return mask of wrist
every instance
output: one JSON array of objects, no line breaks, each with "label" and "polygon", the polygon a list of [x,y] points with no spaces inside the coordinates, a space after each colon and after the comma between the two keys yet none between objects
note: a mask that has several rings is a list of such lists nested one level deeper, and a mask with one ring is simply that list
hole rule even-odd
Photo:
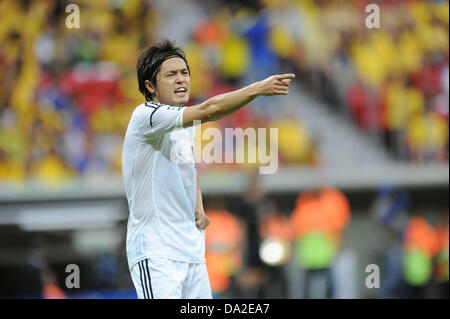
[{"label": "wrist", "polygon": [[255,98],[261,95],[261,82],[257,81],[259,82],[255,82],[250,85],[249,86],[250,97]]}]

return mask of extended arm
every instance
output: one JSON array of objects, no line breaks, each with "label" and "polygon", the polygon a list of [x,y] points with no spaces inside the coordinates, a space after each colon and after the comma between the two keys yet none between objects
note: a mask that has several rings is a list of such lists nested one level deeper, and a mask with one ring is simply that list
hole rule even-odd
[{"label": "extended arm", "polygon": [[234,112],[246,105],[258,96],[265,95],[265,96],[276,95],[284,95],[288,94],[288,90],[291,79],[296,76],[293,74],[284,74],[282,75],[274,75],[262,81],[256,82],[241,89],[227,93],[215,96],[200,104],[186,108],[183,115],[183,126],[185,127],[192,126],[194,121],[199,120],[204,122],[217,120]]}]

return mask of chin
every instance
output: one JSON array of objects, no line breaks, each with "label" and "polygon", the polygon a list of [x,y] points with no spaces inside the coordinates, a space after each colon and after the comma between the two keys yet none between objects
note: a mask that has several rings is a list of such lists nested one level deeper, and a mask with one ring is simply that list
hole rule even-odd
[{"label": "chin", "polygon": [[176,101],[176,105],[182,106],[186,105],[189,101],[189,97],[185,98],[184,98],[177,100]]}]

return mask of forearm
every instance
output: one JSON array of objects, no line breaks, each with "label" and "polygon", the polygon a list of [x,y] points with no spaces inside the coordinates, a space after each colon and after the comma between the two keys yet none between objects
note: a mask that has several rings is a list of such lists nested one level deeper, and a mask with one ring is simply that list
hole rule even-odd
[{"label": "forearm", "polygon": [[197,192],[196,199],[196,211],[202,212],[204,211],[202,197],[201,189],[199,181],[199,177],[197,173],[196,174],[196,194]]},{"label": "forearm", "polygon": [[262,81],[256,82],[241,89],[231,92],[219,95],[209,99],[201,104],[184,109],[183,118],[183,127],[192,126],[196,120],[201,122],[212,121],[222,118],[238,110],[249,103],[258,96],[263,95],[267,96],[274,95],[287,95],[290,80],[296,76],[293,74],[284,74],[282,75],[274,75]]},{"label": "forearm", "polygon": [[193,122],[198,120],[202,122],[213,121],[224,117],[238,110],[250,102],[259,95],[258,92],[258,81],[241,89],[227,93],[218,95],[209,99],[202,103],[185,109],[183,117],[183,126],[186,127],[193,125]]},{"label": "forearm", "polygon": [[198,174],[196,174],[197,188],[197,199],[195,215],[196,226],[201,230],[204,230],[210,224],[210,220],[209,219],[206,215],[204,211],[201,191]]},{"label": "forearm", "polygon": [[258,83],[254,83],[241,89],[227,93],[218,95],[202,103],[202,107],[207,111],[208,115],[205,121],[210,121],[219,119],[224,117],[235,112],[255,99],[258,95]]}]

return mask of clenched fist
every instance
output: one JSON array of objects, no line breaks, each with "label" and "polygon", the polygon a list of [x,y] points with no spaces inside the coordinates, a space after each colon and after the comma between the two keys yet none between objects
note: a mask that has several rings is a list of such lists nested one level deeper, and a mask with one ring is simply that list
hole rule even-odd
[{"label": "clenched fist", "polygon": [[203,211],[199,212],[201,211],[196,210],[195,216],[196,220],[196,224],[199,229],[205,229],[210,224],[210,220],[209,219]]}]

